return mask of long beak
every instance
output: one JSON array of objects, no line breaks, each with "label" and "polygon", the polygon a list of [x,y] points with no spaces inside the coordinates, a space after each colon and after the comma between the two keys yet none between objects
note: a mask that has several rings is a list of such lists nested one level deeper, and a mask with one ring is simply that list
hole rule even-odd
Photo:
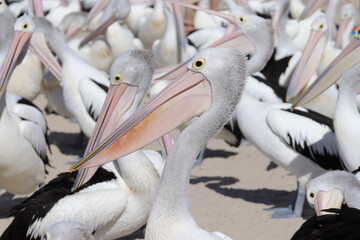
[{"label": "long beak", "polygon": [[326,45],[326,37],[324,32],[319,32],[313,30],[310,35],[307,44],[299,62],[295,70],[290,82],[286,95],[286,101],[289,102],[291,98],[292,98],[298,94],[308,82],[316,71],[321,59],[324,50]]},{"label": "long beak", "polygon": [[30,49],[38,56],[40,60],[49,70],[60,82],[61,79],[61,73],[62,69],[60,65],[53,55],[47,44],[45,37],[42,33],[37,32],[33,34],[30,45]]},{"label": "long beak", "polygon": [[184,22],[182,14],[182,10],[181,6],[174,4],[172,4],[176,25],[177,31],[177,42],[179,47],[178,48],[178,62],[181,62],[182,58],[183,51],[187,50],[186,49],[186,42],[185,31]]},{"label": "long beak", "polygon": [[337,37],[335,43],[335,48],[340,48],[340,47],[344,33],[347,26],[350,20],[349,18],[344,18],[346,19],[341,19],[338,30]]},{"label": "long beak", "polygon": [[236,23],[236,19],[233,15],[224,13],[217,11],[200,7],[195,5],[184,3],[185,2],[175,1],[171,0],[170,2],[176,4],[186,7],[201,11],[218,16],[227,20],[235,26],[237,27],[239,25]]},{"label": "long beak", "polygon": [[42,4],[42,0],[34,0],[30,1],[30,7],[33,8],[33,13],[34,11],[35,16],[40,17],[44,17],[43,7]]},{"label": "long beak", "polygon": [[29,45],[30,39],[32,34],[29,32],[25,32],[15,31],[15,33],[13,39],[6,57],[1,68],[0,73],[0,96],[3,96],[4,93],[9,79],[10,79],[11,75],[17,64],[20,64],[24,57],[27,51]]},{"label": "long beak", "polygon": [[339,189],[333,189],[335,190],[327,191],[319,191],[315,200],[314,205],[315,211],[317,216],[328,214],[333,214],[331,213],[321,211],[325,209],[335,208],[340,209],[343,203],[344,197],[342,193]]},{"label": "long beak", "polygon": [[360,58],[358,57],[360,53],[360,38],[354,38],[329,65],[319,77],[308,87],[301,92],[299,98],[293,103],[293,107],[305,104],[320,94],[328,88],[339,79],[342,75],[344,73],[351,68],[360,62]]},{"label": "long beak", "polygon": [[278,28],[278,24],[280,17],[280,12],[279,10],[275,10],[274,15],[273,13],[271,20],[272,18],[271,23],[274,30],[274,38],[275,42],[277,42],[279,37]]},{"label": "long beak", "polygon": [[83,23],[83,27],[90,23],[90,21],[94,19],[107,5],[110,1],[111,0],[98,0],[94,6],[92,8],[86,17]]},{"label": "long beak", "polygon": [[81,27],[78,27],[66,34],[66,40],[68,41],[78,34],[80,31],[86,29],[86,27],[90,22],[92,20],[105,8],[110,1],[111,0],[98,0],[94,6],[92,8],[84,20],[84,21]]},{"label": "long beak", "polygon": [[300,21],[308,17],[314,13],[317,9],[322,7],[324,3],[324,1],[322,0],[310,0],[303,11],[300,15],[298,19]]},{"label": "long beak", "polygon": [[[94,129],[91,136],[86,149],[84,155],[85,156],[91,152],[101,141],[118,127],[119,127],[123,119],[124,115],[134,101],[137,91],[137,87],[129,85],[125,83],[122,83],[118,85],[110,85],[107,95]],[[72,190],[75,190],[83,184],[90,180],[93,175],[96,171],[97,167],[89,169],[81,169],[81,171],[78,175]]]},{"label": "long beak", "polygon": [[125,121],[121,126],[108,137],[93,151],[78,163],[70,167],[70,171],[81,168],[101,165],[128,154],[154,141],[195,116],[198,116],[208,109],[211,103],[211,85],[202,74],[186,70],[181,76],[172,82],[164,89]]},{"label": "long beak", "polygon": [[116,21],[116,19],[115,14],[113,14],[105,21],[95,30],[86,37],[80,42],[79,47],[80,48],[94,39],[98,36],[106,31],[108,27]]}]

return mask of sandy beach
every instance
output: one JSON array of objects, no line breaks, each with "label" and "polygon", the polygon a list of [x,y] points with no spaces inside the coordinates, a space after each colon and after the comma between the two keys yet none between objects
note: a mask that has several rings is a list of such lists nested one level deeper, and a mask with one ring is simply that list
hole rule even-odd
[{"label": "sandy beach", "polygon": [[[288,206],[296,189],[296,178],[280,167],[274,167],[270,160],[246,141],[242,142],[241,146],[237,148],[231,147],[222,140],[213,139],[208,143],[204,161],[201,166],[194,167],[191,175],[190,188],[191,208],[198,225],[209,231],[220,231],[235,239],[270,239],[285,240],[290,238],[305,220],[314,213],[305,202],[306,214],[303,218],[281,219],[271,219],[271,208]],[[78,160],[82,153],[80,149],[74,147],[79,131],[79,126],[61,116],[53,115],[46,115],[50,132],[51,153],[49,157],[52,167],[48,169],[49,173],[46,180],[47,182],[61,172],[67,171],[70,164]],[[27,196],[13,196],[3,190],[0,193],[0,208],[1,212],[8,210],[13,206],[21,202]],[[13,219],[0,217],[0,233],[4,231]],[[41,95],[34,102],[43,110],[46,103],[45,96]],[[142,239],[139,231],[131,236],[123,239]],[[157,148],[154,143],[148,148]],[[178,134],[179,130],[174,130],[174,135]]]}]

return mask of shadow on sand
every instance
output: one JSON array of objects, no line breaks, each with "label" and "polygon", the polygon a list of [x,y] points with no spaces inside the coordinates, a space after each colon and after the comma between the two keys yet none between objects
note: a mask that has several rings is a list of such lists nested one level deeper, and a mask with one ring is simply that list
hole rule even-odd
[{"label": "shadow on sand", "polygon": [[52,131],[49,136],[49,140],[51,144],[55,144],[63,154],[68,155],[74,155],[83,156],[88,140],[89,139],[85,136],[81,134],[77,133],[68,133],[60,132]]},{"label": "shadow on sand", "polygon": [[[226,187],[233,184],[239,182],[239,179],[232,177],[222,177],[218,176],[214,177],[208,177],[192,177],[189,183],[193,184],[204,183],[207,188],[211,189],[220,194],[228,197],[235,198],[240,198],[248,202],[263,204],[273,206],[270,208],[288,207],[293,197],[294,197],[295,191],[276,190],[264,188],[258,189],[243,189],[230,187]],[[303,217],[308,218],[314,214],[314,210],[306,203],[304,205]]]},{"label": "shadow on sand", "polygon": [[16,206],[26,199],[28,197],[16,197],[12,194],[7,192],[3,192],[0,196],[0,218],[7,218],[6,214],[5,213],[9,211],[15,206]]}]

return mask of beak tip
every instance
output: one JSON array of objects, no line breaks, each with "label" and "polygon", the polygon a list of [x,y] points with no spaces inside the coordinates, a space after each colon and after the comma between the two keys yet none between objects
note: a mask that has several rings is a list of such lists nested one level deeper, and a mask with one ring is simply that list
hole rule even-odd
[{"label": "beak tip", "polygon": [[69,171],[71,174],[74,170],[74,166],[72,164],[69,168]]}]

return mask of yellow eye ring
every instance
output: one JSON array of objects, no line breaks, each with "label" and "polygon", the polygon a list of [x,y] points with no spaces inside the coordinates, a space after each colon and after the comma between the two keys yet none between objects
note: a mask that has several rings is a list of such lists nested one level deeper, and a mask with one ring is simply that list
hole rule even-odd
[{"label": "yellow eye ring", "polygon": [[22,30],[28,30],[29,26],[30,25],[26,22],[24,22],[22,26]]},{"label": "yellow eye ring", "polygon": [[0,7],[3,7],[4,5],[3,1],[0,1]]},{"label": "yellow eye ring", "polygon": [[319,30],[323,30],[324,25],[322,24],[320,24],[318,28]]},{"label": "yellow eye ring", "polygon": [[356,37],[360,37],[360,27],[356,32]]},{"label": "yellow eye ring", "polygon": [[246,22],[246,18],[242,16],[239,16],[237,19],[239,24],[245,24]]},{"label": "yellow eye ring", "polygon": [[120,83],[123,79],[123,78],[122,74],[119,73],[115,75],[113,79],[115,83]]},{"label": "yellow eye ring", "polygon": [[50,233],[48,232],[46,232],[45,240],[46,238],[46,240],[50,240]]},{"label": "yellow eye ring", "polygon": [[316,195],[315,191],[311,190],[313,191],[310,191],[309,196],[310,200],[314,201],[312,200],[314,200]]},{"label": "yellow eye ring", "polygon": [[205,65],[205,59],[203,58],[199,58],[197,59],[193,62],[193,63],[192,67],[197,70],[198,69],[200,69],[204,67]]}]

